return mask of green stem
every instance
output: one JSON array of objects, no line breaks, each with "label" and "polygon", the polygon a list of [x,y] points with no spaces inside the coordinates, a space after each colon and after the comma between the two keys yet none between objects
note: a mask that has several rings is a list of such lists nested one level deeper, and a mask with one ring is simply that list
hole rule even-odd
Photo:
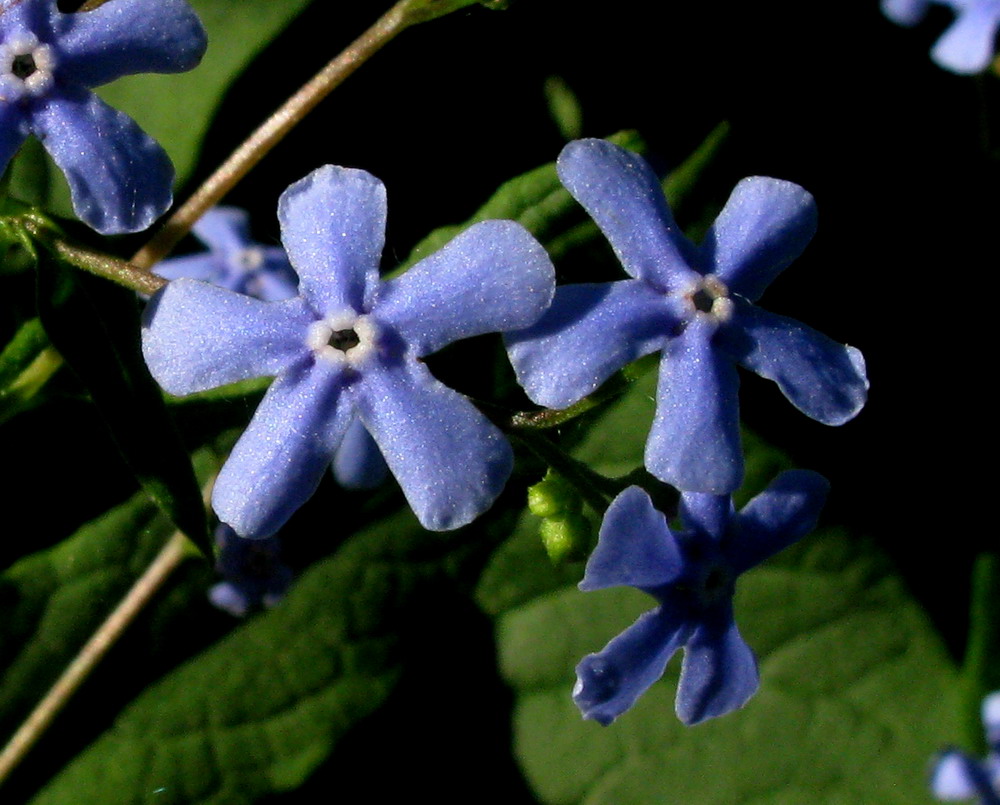
[{"label": "green stem", "polygon": [[982,553],[977,558],[973,567],[969,634],[964,660],[961,671],[963,720],[966,725],[968,745],[983,753],[986,749],[980,713],[982,701],[986,694],[1000,687],[1000,558],[994,553]]}]

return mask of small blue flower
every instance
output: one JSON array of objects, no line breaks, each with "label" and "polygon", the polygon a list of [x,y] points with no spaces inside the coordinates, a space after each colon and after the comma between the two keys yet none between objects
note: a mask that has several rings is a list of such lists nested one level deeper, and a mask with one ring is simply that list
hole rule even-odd
[{"label": "small blue flower", "polygon": [[931,772],[930,787],[933,795],[941,801],[959,801],[977,799],[983,805],[1000,805],[1000,692],[994,692],[984,699],[982,707],[982,718],[990,751],[985,760],[980,760],[957,748],[951,748],[938,753]]},{"label": "small blue flower", "polygon": [[249,231],[249,217],[245,211],[234,207],[217,207],[206,212],[193,227],[193,232],[208,248],[209,252],[164,260],[155,267],[154,273],[168,280],[184,277],[203,281],[266,301],[277,301],[297,296],[297,278],[283,249],[277,246],[265,246],[252,241]]},{"label": "small blue flower", "polygon": [[537,319],[552,300],[555,272],[544,250],[523,227],[511,221],[483,221],[471,227],[400,276],[383,282],[377,276],[387,214],[383,183],[364,171],[326,165],[287,189],[279,203],[282,240],[299,277],[299,297],[269,304],[194,280],[176,279],[154,295],[144,314],[143,351],[153,375],[168,392],[183,395],[254,377],[277,377],[216,480],[212,501],[217,514],[243,537],[262,537],[275,533],[313,493],[356,417],[373,438],[422,525],[441,531],[467,524],[490,506],[503,487],[512,467],[512,450],[503,435],[466,398],[435,380],[421,359],[455,340],[485,333],[526,327]]},{"label": "small blue flower", "polygon": [[672,531],[645,491],[633,485],[621,493],[607,510],[596,547],[587,564],[580,590],[589,591],[618,586],[633,586],[653,596],[660,604],[611,641],[600,653],[587,656],[577,665],[577,683],[572,696],[585,717],[607,725],[627,710],[662,675],[671,656],[682,647],[685,651],[676,700],[676,712],[681,721],[690,725],[740,709],[758,689],[757,660],[735,626],[732,601],[737,578],[811,531],[829,490],[825,478],[811,471],[786,471],[736,514],[729,497],[685,492],[681,498],[682,531]]},{"label": "small blue flower", "polygon": [[244,617],[253,609],[273,607],[283,598],[292,582],[292,571],[281,560],[281,541],[276,537],[254,540],[240,538],[227,524],[221,523],[215,531],[217,551],[216,570],[225,579],[210,589],[209,598],[214,605],[236,617]]},{"label": "small blue flower", "polygon": [[814,233],[816,216],[812,196],[794,183],[756,176],[740,181],[700,247],[691,243],[677,229],[656,176],[640,156],[605,141],[588,138],[566,145],[556,165],[562,182],[601,227],[631,279],[608,283],[577,284],[559,287],[550,310],[532,327],[504,336],[519,380],[534,403],[561,409],[588,395],[623,365],[649,353],[662,352],[655,419],[646,445],[645,464],[652,474],[682,490],[723,494],[736,490],[743,476],[735,362],[776,383],[787,398],[805,414],[825,424],[840,425],[855,416],[864,404],[868,385],[861,352],[836,342],[794,320],[766,312],[753,304],[777,275],[802,252]]},{"label": "small blue flower", "polygon": [[173,168],[164,150],[126,115],[107,105],[89,90],[126,75],[147,72],[170,73],[190,70],[198,64],[206,48],[206,36],[199,20],[185,0],[115,0],[88,12],[60,14],[55,0],[0,0],[0,174],[28,135],[35,135],[65,174],[71,190],[74,209],[83,221],[104,235],[144,230],[172,204]]},{"label": "small blue flower", "polygon": [[881,7],[884,14],[893,21],[903,26],[914,26],[922,20],[932,2],[950,7],[956,15],[955,19],[931,50],[932,60],[941,67],[957,74],[970,75],[978,73],[988,68],[994,58],[996,34],[1000,25],[1000,0],[882,0]]}]

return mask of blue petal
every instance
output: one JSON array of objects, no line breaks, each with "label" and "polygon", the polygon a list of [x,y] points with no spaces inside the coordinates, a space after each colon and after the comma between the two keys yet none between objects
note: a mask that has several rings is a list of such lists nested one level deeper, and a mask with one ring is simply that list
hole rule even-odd
[{"label": "blue petal", "polygon": [[987,742],[990,746],[993,753],[1000,751],[1000,690],[986,696],[983,701],[981,709],[982,720],[986,735]]},{"label": "blue petal", "polygon": [[242,537],[259,538],[273,535],[314,492],[330,464],[352,416],[351,403],[343,397],[340,373],[319,364],[300,366],[286,372],[272,384],[246,430],[240,438],[218,476],[211,501],[218,516]]},{"label": "blue petal", "polygon": [[249,215],[245,210],[234,207],[214,207],[206,212],[193,226],[192,230],[201,242],[211,249],[221,253],[237,252],[252,244],[249,231]]},{"label": "blue petal", "polygon": [[995,805],[1000,802],[1000,798],[993,790],[988,777],[980,762],[960,750],[955,749],[942,752],[938,755],[931,775],[930,786],[933,796],[944,801],[958,801],[970,799],[978,796],[982,805]]},{"label": "blue petal", "polygon": [[780,272],[802,253],[816,231],[816,208],[812,195],[794,183],[766,177],[749,177],[740,181],[708,233],[702,246],[707,263],[715,265],[714,272],[731,291],[755,302]]},{"label": "blue petal", "polygon": [[450,530],[469,523],[489,507],[502,490],[512,468],[512,451],[504,436],[464,397],[435,380],[422,363],[408,362],[392,365],[382,364],[366,369],[358,388],[358,414],[373,437],[418,519],[424,527],[433,530]]},{"label": "blue petal", "polygon": [[822,476],[809,470],[790,470],[782,473],[761,493],[752,499],[737,515],[738,530],[732,544],[727,547],[727,554],[736,573],[740,574],[759,564],[798,540],[814,529],[829,489],[829,482]]},{"label": "blue petal", "polygon": [[0,177],[5,172],[10,161],[16,153],[28,135],[27,121],[21,108],[15,103],[0,102]]},{"label": "blue petal", "polygon": [[2,30],[5,38],[16,33],[34,33],[43,44],[52,40],[52,34],[53,22],[66,16],[59,13],[55,0],[4,0],[2,11]]},{"label": "blue petal", "polygon": [[65,89],[51,94],[34,108],[32,119],[34,131],[69,182],[74,210],[83,221],[102,234],[116,234],[140,231],[150,226],[172,203],[173,168],[164,150],[128,116],[111,108],[87,90]]},{"label": "blue petal", "polygon": [[250,601],[246,594],[230,583],[224,581],[213,585],[208,592],[208,597],[213,606],[237,618],[244,618],[250,611]]},{"label": "blue petal", "polygon": [[580,590],[588,591],[617,586],[631,586],[641,588],[657,587],[674,581],[683,571],[683,558],[675,537],[671,532],[663,514],[655,509],[648,494],[638,486],[631,486],[617,496],[605,514],[600,531],[598,543],[588,560],[584,577],[579,586]]},{"label": "blue petal", "polygon": [[736,489],[742,481],[743,461],[740,446],[738,400],[738,375],[732,363],[714,348],[711,341],[713,324],[697,319],[677,338],[667,345],[660,368],[656,412],[645,450],[645,465],[653,475],[683,491],[725,494]]},{"label": "blue petal", "polygon": [[841,344],[797,321],[770,313],[754,306],[740,304],[732,324],[732,333],[745,335],[743,342],[727,337],[726,348],[743,366],[761,376],[776,382],[783,393],[794,406],[811,418],[828,425],[841,425],[854,417],[866,403],[868,384],[863,356],[856,348]]},{"label": "blue petal", "polygon": [[925,16],[930,4],[930,0],[881,0],[881,9],[887,18],[900,25],[913,26],[920,22]]},{"label": "blue petal", "polygon": [[568,285],[557,288],[552,305],[542,318],[530,328],[504,335],[508,353],[520,383],[533,401],[549,408],[564,408],[593,392],[613,373],[631,361],[662,348],[679,321],[674,301],[641,281],[627,280],[622,282]]},{"label": "blue petal", "polygon": [[154,295],[143,314],[142,348],[150,371],[164,389],[173,394],[183,395],[250,378],[275,375],[309,355],[304,338],[312,319],[300,299],[274,303],[267,303],[195,280],[177,279]]},{"label": "blue petal", "polygon": [[723,612],[715,613],[710,621],[698,626],[686,644],[676,702],[676,711],[680,720],[687,725],[693,725],[708,719],[724,715],[743,706],[759,688],[759,677],[756,659],[752,651],[740,635],[729,608]]},{"label": "blue petal", "polygon": [[571,142],[564,148],[557,161],[558,174],[563,184],[588,212],[606,236],[626,271],[633,277],[651,283],[665,293],[689,285],[700,275],[691,264],[696,255],[694,248],[677,226],[667,205],[659,180],[642,157],[604,140],[585,139]]},{"label": "blue petal", "polygon": [[146,72],[173,73],[193,69],[200,61],[207,46],[207,35],[197,16],[185,0],[116,0],[84,13],[61,14],[55,19],[58,30],[56,36],[61,58],[61,72],[80,85],[93,88],[123,76]]},{"label": "blue petal", "polygon": [[981,72],[989,66],[994,56],[997,30],[1000,23],[1000,4],[993,2],[976,2],[967,4],[965,8],[958,11],[958,17],[937,42],[931,52],[932,59],[940,66],[958,74],[969,75]]},{"label": "blue petal", "polygon": [[337,449],[332,466],[334,476],[340,485],[349,489],[372,489],[380,485],[388,474],[388,468],[376,443],[359,419],[355,418],[350,424],[340,445]]},{"label": "blue petal", "polygon": [[692,528],[719,541],[726,532],[733,514],[733,505],[730,495],[718,495],[694,492],[684,492],[680,499],[680,513],[682,521],[687,527]]},{"label": "blue petal", "polygon": [[377,287],[380,256],[383,247],[386,218],[386,198],[383,183],[365,171],[326,165],[287,188],[279,200],[278,215],[281,226],[283,244],[299,277],[301,293],[323,317],[352,310],[358,313],[367,312]]},{"label": "blue petal", "polygon": [[554,291],[554,269],[544,249],[522,226],[512,221],[491,220],[475,224],[457,236],[441,249],[418,263],[400,276],[384,284],[375,305],[379,318],[389,322],[400,334],[417,357],[427,355],[456,340],[485,333],[520,329],[534,323],[550,304]]},{"label": "blue petal", "polygon": [[264,261],[260,269],[245,274],[242,291],[265,301],[282,301],[298,295],[297,277],[294,272],[283,249],[275,247],[263,247]]},{"label": "blue petal", "polygon": [[219,255],[212,253],[202,253],[193,255],[171,258],[156,264],[152,270],[154,274],[168,280],[175,280],[183,278],[192,279],[218,285],[226,272]]},{"label": "blue petal", "polygon": [[670,618],[660,607],[644,614],[631,626],[615,638],[599,653],[586,656],[576,667],[577,680],[572,697],[585,718],[595,720],[606,726],[631,707],[640,696],[661,677],[671,657],[682,645],[690,632],[688,623]]}]

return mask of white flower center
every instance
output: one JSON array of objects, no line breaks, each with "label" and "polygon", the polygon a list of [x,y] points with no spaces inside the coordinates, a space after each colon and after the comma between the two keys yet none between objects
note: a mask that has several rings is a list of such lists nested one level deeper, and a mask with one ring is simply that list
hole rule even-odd
[{"label": "white flower center", "polygon": [[55,54],[50,46],[41,44],[33,34],[20,33],[0,45],[0,99],[13,100],[28,95],[39,96],[48,91],[53,85],[53,71],[56,65]]},{"label": "white flower center", "polygon": [[306,344],[314,353],[318,359],[337,365],[345,365],[358,370],[377,352],[378,327],[370,316],[362,315],[350,311],[329,316],[312,324],[307,333]]},{"label": "white flower center", "polygon": [[684,296],[692,312],[696,315],[707,315],[721,323],[729,320],[733,313],[733,303],[729,296],[728,288],[716,276],[708,275],[697,282]]},{"label": "white flower center", "polygon": [[264,254],[262,249],[257,247],[247,247],[238,251],[232,258],[234,266],[237,270],[244,272],[251,272],[260,269],[264,262]]}]

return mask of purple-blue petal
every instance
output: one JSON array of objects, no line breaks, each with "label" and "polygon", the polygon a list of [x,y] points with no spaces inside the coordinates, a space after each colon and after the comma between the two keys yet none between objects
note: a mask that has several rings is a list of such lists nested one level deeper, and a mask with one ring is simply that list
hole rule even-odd
[{"label": "purple-blue petal", "polygon": [[350,424],[341,443],[337,449],[332,466],[334,476],[338,483],[345,488],[359,490],[372,489],[380,485],[385,479],[389,471],[385,461],[374,440],[359,419],[355,417]]},{"label": "purple-blue petal", "polygon": [[607,644],[601,652],[584,657],[576,668],[577,680],[572,697],[585,718],[595,720],[606,726],[631,707],[642,694],[661,677],[670,659],[686,640],[691,628],[686,621],[673,618],[660,607],[645,613],[631,626]]},{"label": "purple-blue petal", "polygon": [[242,537],[259,538],[273,536],[314,492],[328,468],[352,416],[351,403],[343,394],[340,372],[319,364],[297,366],[281,375],[271,386],[219,474],[214,487],[212,501],[215,513]]},{"label": "purple-blue petal", "polygon": [[680,720],[687,725],[693,725],[708,719],[722,716],[743,706],[759,688],[759,676],[756,658],[740,634],[732,617],[730,605],[696,627],[686,644],[676,702],[676,711]]},{"label": "purple-blue petal", "polygon": [[762,492],[749,501],[737,516],[737,528],[732,543],[727,546],[726,552],[735,572],[740,574],[759,564],[800,539],[814,529],[829,489],[829,482],[822,476],[809,470],[790,470],[782,473]]},{"label": "purple-blue petal", "polygon": [[662,348],[679,322],[674,301],[637,279],[618,282],[568,285],[557,288],[552,305],[540,320],[530,328],[504,335],[508,353],[520,383],[533,401],[549,408],[565,408],[596,390],[608,377],[627,363]]},{"label": "purple-blue petal", "polygon": [[320,315],[324,316],[353,311],[357,313],[367,312],[377,287],[379,262],[383,246],[386,220],[386,194],[382,182],[365,171],[326,164],[287,188],[279,200],[278,213],[284,246],[299,277],[301,293]]},{"label": "purple-blue petal", "polygon": [[275,247],[263,247],[263,264],[258,270],[245,274],[242,291],[265,301],[282,301],[298,295],[298,284],[297,277],[291,266],[283,249]]},{"label": "purple-blue petal", "polygon": [[931,50],[931,57],[939,66],[956,73],[966,75],[976,74],[986,69],[993,60],[997,30],[1000,25],[1000,3],[993,0],[966,3],[962,9],[956,9],[958,16]]},{"label": "purple-blue petal", "polygon": [[674,221],[657,177],[641,156],[599,138],[572,141],[565,146],[557,161],[557,170],[562,183],[592,217],[607,238],[626,271],[633,277],[651,283],[662,291],[669,292],[690,284],[699,275],[693,264],[696,252]]},{"label": "purple-blue petal", "polygon": [[715,540],[720,540],[725,533],[733,515],[733,504],[730,496],[696,492],[684,492],[680,499],[680,516],[684,525],[710,537]]},{"label": "purple-blue petal", "polygon": [[213,250],[224,254],[241,250],[251,245],[248,213],[241,208],[221,206],[209,209],[192,227],[192,231],[203,244]]},{"label": "purple-blue petal", "polygon": [[739,181],[701,246],[706,264],[714,265],[714,274],[733,292],[755,302],[779,273],[801,254],[815,233],[817,217],[814,199],[806,190],[791,182],[765,177],[750,177]]},{"label": "purple-blue petal", "polygon": [[221,285],[220,280],[224,278],[225,268],[221,261],[221,256],[214,253],[203,253],[171,258],[157,263],[152,270],[156,275],[168,280],[174,280],[185,278]]},{"label": "purple-blue petal", "polygon": [[1000,750],[1000,691],[995,691],[984,698],[981,709],[981,715],[987,742],[991,749],[991,751],[995,756]]},{"label": "purple-blue petal", "polygon": [[489,332],[501,332],[523,328],[534,323],[550,304],[554,291],[554,269],[546,252],[524,227],[512,221],[491,220],[472,225],[439,250],[381,287],[375,307],[380,319],[387,321],[404,338],[415,357],[427,355],[456,340]]},{"label": "purple-blue petal", "polygon": [[784,395],[794,406],[811,418],[828,425],[841,425],[854,417],[866,403],[868,383],[863,356],[856,348],[841,344],[797,321],[765,311],[752,305],[739,304],[732,325],[732,337],[727,333],[726,348],[743,366],[761,376],[776,382]]},{"label": "purple-blue petal", "polygon": [[195,280],[177,279],[153,295],[143,314],[142,346],[144,356],[152,374],[164,389],[173,394],[184,395],[255,377],[275,375],[296,362],[307,359],[308,351],[304,341],[312,318],[300,299],[269,303]]},{"label": "purple-blue petal", "polygon": [[422,363],[406,361],[398,363],[380,363],[365,370],[358,392],[358,415],[372,436],[421,524],[429,530],[450,530],[469,523],[489,507],[502,490],[512,469],[513,459],[511,448],[501,432],[484,417],[469,400],[436,380]]},{"label": "purple-blue petal", "polygon": [[924,18],[930,5],[930,0],[881,0],[881,9],[884,15],[897,24],[909,27],[917,24]]},{"label": "purple-blue petal", "polygon": [[87,87],[95,87],[126,75],[141,73],[175,73],[192,69],[200,62],[207,45],[206,33],[200,21],[186,0],[116,0],[84,13],[60,14],[56,17],[56,36],[61,58],[60,70],[75,82]]},{"label": "purple-blue petal", "polygon": [[729,359],[712,346],[713,324],[698,319],[691,322],[683,333],[666,346],[660,368],[656,411],[645,452],[645,465],[653,475],[683,491],[706,492],[718,495],[733,491],[741,484],[743,473],[743,462],[740,444],[737,371]]},{"label": "purple-blue petal", "polygon": [[959,801],[978,797],[981,805],[1000,805],[1000,797],[994,789],[988,774],[980,761],[957,749],[942,751],[937,757],[931,773],[930,787],[933,795],[941,801]]},{"label": "purple-blue petal", "polygon": [[28,135],[28,125],[23,111],[17,104],[0,102],[0,176],[4,172],[12,159]]},{"label": "purple-blue petal", "polygon": [[2,28],[5,35],[16,33],[34,33],[41,42],[50,42],[52,38],[54,21],[65,16],[58,12],[56,0],[5,0],[2,4]]},{"label": "purple-blue petal", "polygon": [[74,210],[83,221],[102,234],[119,234],[144,230],[163,214],[172,202],[173,166],[163,149],[128,116],[110,107],[88,90],[64,89],[53,92],[33,108],[32,119],[33,130],[66,177],[70,187]]},{"label": "purple-blue petal", "polygon": [[578,585],[581,590],[588,591],[617,586],[631,586],[641,588],[658,587],[674,581],[683,569],[683,558],[675,537],[670,530],[663,514],[655,509],[648,494],[638,486],[632,486],[620,493],[606,511],[601,527],[598,543],[587,562],[584,578]]}]

